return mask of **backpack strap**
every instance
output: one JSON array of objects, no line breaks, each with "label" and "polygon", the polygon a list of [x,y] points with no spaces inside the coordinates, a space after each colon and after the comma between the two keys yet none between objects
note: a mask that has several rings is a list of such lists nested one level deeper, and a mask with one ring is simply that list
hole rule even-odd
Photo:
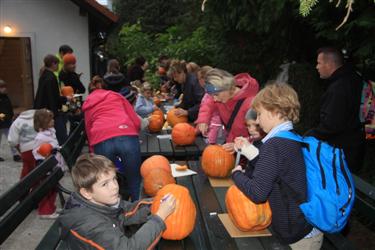
[{"label": "backpack strap", "polygon": [[225,128],[228,133],[231,131],[231,128],[233,124],[234,120],[237,115],[239,110],[243,103],[245,99],[242,99],[238,100],[231,115],[229,120],[227,124],[224,124]]}]

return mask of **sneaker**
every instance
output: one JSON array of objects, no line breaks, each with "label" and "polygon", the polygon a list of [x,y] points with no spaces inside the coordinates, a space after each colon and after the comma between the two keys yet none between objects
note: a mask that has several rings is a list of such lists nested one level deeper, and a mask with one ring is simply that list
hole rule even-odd
[{"label": "sneaker", "polygon": [[0,162],[6,161],[4,159],[4,158],[0,157]]},{"label": "sneaker", "polygon": [[56,212],[54,212],[54,213],[46,215],[39,215],[40,219],[53,220],[58,218],[59,216],[60,215]]},{"label": "sneaker", "polygon": [[22,158],[18,155],[14,155],[13,158],[14,161],[17,162],[22,162]]}]

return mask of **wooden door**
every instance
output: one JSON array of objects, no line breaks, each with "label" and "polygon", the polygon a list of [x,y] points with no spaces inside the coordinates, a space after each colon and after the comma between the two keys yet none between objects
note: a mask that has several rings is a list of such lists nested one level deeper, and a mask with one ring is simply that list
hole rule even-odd
[{"label": "wooden door", "polygon": [[8,94],[16,114],[24,110],[32,108],[34,95],[33,90],[33,82],[31,58],[30,40],[29,38],[9,37],[0,37],[0,79],[3,79],[7,84]]}]

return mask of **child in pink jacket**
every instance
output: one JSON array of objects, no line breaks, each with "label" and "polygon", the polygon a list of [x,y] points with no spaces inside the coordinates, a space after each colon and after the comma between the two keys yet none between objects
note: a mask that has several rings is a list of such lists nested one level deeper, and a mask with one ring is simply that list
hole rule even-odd
[{"label": "child in pink jacket", "polygon": [[[208,94],[206,93],[203,97],[201,101],[198,118],[200,116],[211,116],[209,123],[208,131],[205,133],[203,133],[203,136],[206,136],[209,144],[216,144],[218,136],[223,134],[224,133],[223,126],[221,119],[217,110],[213,112],[210,115],[210,109],[211,109],[210,105],[212,105],[212,97]],[[208,66],[203,66],[198,70],[197,75],[199,82],[204,89],[205,81],[205,77],[207,72],[213,69],[212,67]]]}]

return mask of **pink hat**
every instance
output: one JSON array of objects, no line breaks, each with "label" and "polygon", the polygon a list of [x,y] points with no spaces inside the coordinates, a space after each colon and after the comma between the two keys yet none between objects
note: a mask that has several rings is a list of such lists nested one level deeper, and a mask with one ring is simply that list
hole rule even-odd
[{"label": "pink hat", "polygon": [[250,76],[250,74],[246,73],[240,73],[236,75],[235,74],[234,78],[236,82],[236,86],[240,87],[241,88],[248,84],[250,89],[252,89],[253,94],[254,96],[258,93],[259,89],[259,85],[256,79]]}]

